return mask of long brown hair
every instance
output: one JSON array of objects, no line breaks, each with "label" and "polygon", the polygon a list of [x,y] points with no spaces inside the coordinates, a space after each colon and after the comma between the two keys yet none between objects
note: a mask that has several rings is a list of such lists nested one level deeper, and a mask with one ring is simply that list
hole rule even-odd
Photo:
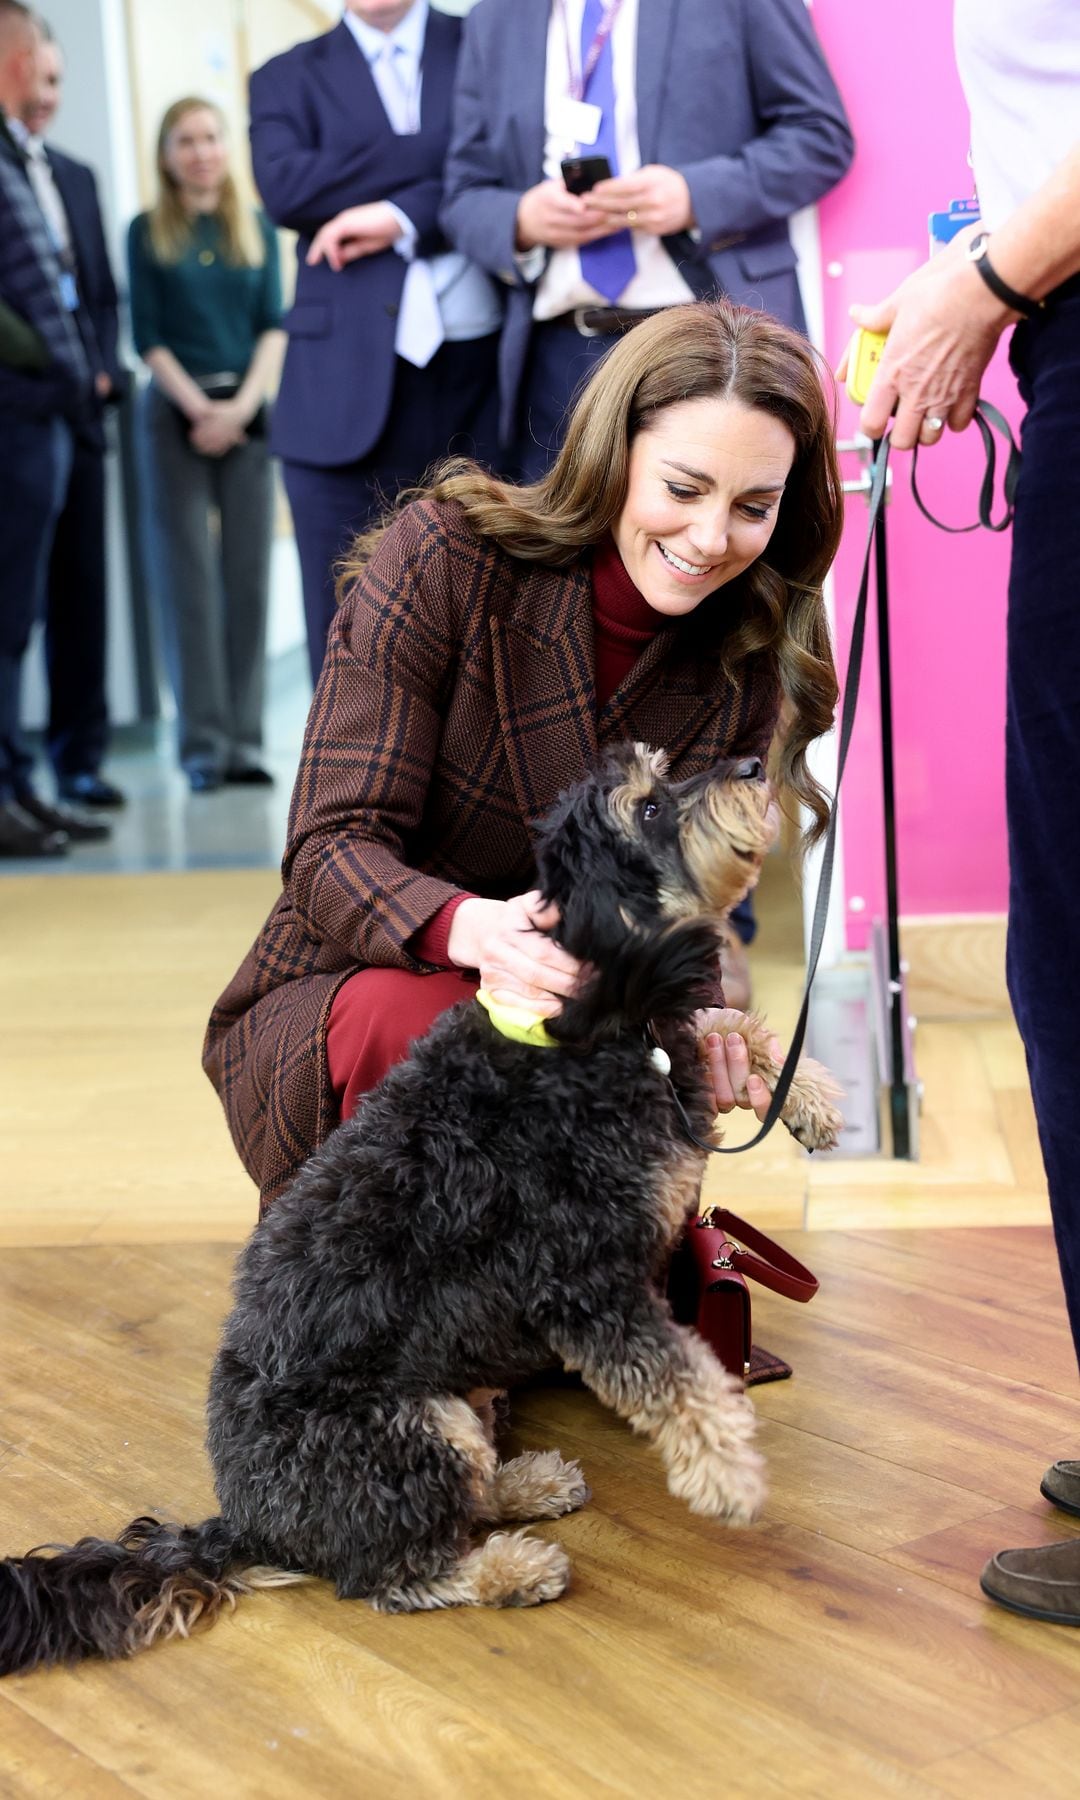
[{"label": "long brown hair", "polygon": [[[192,221],[182,204],[178,184],[168,169],[165,161],[170,135],[186,115],[196,110],[207,110],[217,119],[223,138],[226,134],[226,122],[222,111],[214,102],[195,96],[186,96],[171,104],[163,116],[159,130],[156,151],[158,193],[149,215],[149,237],[154,254],[161,263],[176,263],[184,254],[192,240]],[[214,217],[219,223],[225,260],[235,266],[260,267],[265,259],[265,247],[251,208],[242,201],[232,174],[226,171]]]},{"label": "long brown hair", "polygon": [[[440,466],[425,493],[438,500],[459,502],[472,529],[520,559],[562,566],[571,564],[612,529],[626,500],[632,440],[669,408],[691,401],[715,397],[769,412],[785,424],[795,439],[796,455],[766,553],[724,588],[723,622],[737,619],[721,640],[724,668],[732,681],[749,658],[771,650],[776,659],[783,696],[784,734],[777,769],[778,782],[813,814],[808,841],[818,838],[828,821],[828,801],[806,766],[807,746],[833,725],[838,686],[821,588],[839,545],[843,521],[842,489],[836,458],[832,379],[805,338],[770,317],[719,299],[666,308],[637,325],[613,346],[576,400],[560,452],[548,473],[535,484],[514,486],[461,459]],[[391,521],[386,520],[355,540],[341,576],[340,591],[359,576]]]}]

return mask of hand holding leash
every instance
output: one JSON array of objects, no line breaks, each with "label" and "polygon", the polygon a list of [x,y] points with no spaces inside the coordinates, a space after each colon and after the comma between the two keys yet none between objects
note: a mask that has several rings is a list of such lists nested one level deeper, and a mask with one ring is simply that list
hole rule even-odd
[{"label": "hand holding leash", "polygon": [[[967,239],[974,234],[974,226],[906,278],[890,295],[875,305],[853,305],[850,314],[861,330],[888,335],[860,416],[860,430],[873,440],[881,439],[895,410],[890,442],[896,451],[938,442],[946,423],[954,432],[966,429],[975,415],[980,382],[1004,329],[1020,317],[989,289],[966,254]],[[851,348],[849,344],[836,374],[846,380]]]}]

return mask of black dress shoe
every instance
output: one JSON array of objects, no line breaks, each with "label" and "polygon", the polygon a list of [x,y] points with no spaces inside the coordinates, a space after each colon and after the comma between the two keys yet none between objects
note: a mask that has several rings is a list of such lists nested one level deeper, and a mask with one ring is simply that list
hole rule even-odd
[{"label": "black dress shoe", "polygon": [[70,840],[65,832],[47,830],[33,817],[14,801],[0,802],[0,857],[51,857],[64,854],[68,850]]},{"label": "black dress shoe", "polygon": [[75,809],[60,805],[51,806],[31,790],[23,790],[17,796],[18,807],[48,831],[61,832],[74,842],[103,841],[111,836],[111,825],[106,821],[96,819]]},{"label": "black dress shoe", "polygon": [[61,800],[96,809],[119,808],[126,805],[126,796],[123,792],[96,773],[85,772],[57,778],[58,795]]},{"label": "black dress shoe", "polygon": [[215,769],[197,767],[188,771],[189,786],[192,793],[208,793],[217,791],[222,787],[223,775]]},{"label": "black dress shoe", "polygon": [[226,783],[234,785],[269,786],[274,785],[274,777],[269,771],[257,765],[237,765],[226,770],[224,777]]}]

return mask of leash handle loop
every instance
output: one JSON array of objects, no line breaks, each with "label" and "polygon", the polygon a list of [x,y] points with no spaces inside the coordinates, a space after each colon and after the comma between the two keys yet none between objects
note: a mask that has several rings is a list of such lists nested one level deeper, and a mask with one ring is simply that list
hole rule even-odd
[{"label": "leash handle loop", "polygon": [[[917,478],[918,445],[913,449],[911,471],[911,491],[920,512],[936,527],[954,535],[965,534],[981,528],[996,532],[1005,531],[1012,522],[1021,459],[1020,450],[1007,420],[996,406],[980,398],[976,405],[974,420],[982,437],[985,453],[985,468],[978,501],[978,517],[972,524],[955,526],[938,519],[927,507],[918,491]],[[994,521],[993,514],[996,460],[995,429],[1009,447],[1002,487],[1004,510],[1000,519]]]}]

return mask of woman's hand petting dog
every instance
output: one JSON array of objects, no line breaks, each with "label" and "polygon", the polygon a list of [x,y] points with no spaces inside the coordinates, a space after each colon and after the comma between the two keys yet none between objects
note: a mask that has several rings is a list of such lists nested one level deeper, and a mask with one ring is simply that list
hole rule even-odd
[{"label": "woman's hand petting dog", "polygon": [[527,1008],[544,1019],[557,1013],[580,979],[583,965],[544,934],[559,920],[556,906],[544,906],[538,892],[531,892],[502,901],[469,897],[454,912],[448,942],[448,954],[457,967],[478,969],[482,986],[497,1002]]},{"label": "woman's hand petting dog", "polygon": [[[699,1014],[697,1022],[700,1030],[707,1021],[712,1027],[702,1041],[719,1113],[727,1113],[738,1107],[753,1110],[760,1122],[765,1119],[771,1099],[771,1091],[760,1075],[751,1073],[749,1047],[745,1038],[732,1028],[740,1026],[745,1015],[734,1009],[710,1009],[709,1015]],[[768,1045],[777,1065],[782,1065],[785,1053],[779,1039],[773,1034]]]}]

